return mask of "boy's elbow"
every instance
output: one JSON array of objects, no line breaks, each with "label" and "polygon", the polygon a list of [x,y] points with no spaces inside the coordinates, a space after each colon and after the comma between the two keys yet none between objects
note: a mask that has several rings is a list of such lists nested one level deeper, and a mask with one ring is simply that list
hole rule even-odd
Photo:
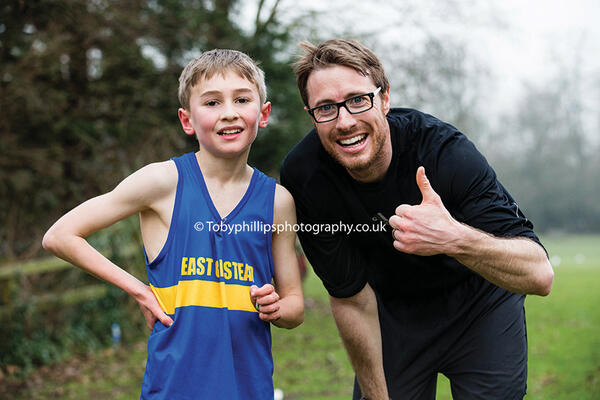
[{"label": "boy's elbow", "polygon": [[304,313],[303,311],[298,315],[285,326],[286,329],[293,329],[301,325],[304,321]]},{"label": "boy's elbow", "polygon": [[293,329],[301,325],[304,321],[304,305],[303,300],[295,310],[292,315],[285,318],[285,320],[276,325],[281,328],[289,329]]},{"label": "boy's elbow", "polygon": [[51,253],[56,254],[58,251],[61,240],[56,232],[54,228],[50,228],[44,235],[42,242],[42,247],[47,251]]},{"label": "boy's elbow", "polygon": [[305,315],[304,311],[304,307],[302,307],[302,309],[299,313],[298,317],[296,319],[296,323],[294,327],[294,328],[299,326],[300,325],[304,322]]},{"label": "boy's elbow", "polygon": [[47,251],[52,253],[56,246],[56,241],[55,236],[50,229],[44,235],[42,241],[42,247]]}]

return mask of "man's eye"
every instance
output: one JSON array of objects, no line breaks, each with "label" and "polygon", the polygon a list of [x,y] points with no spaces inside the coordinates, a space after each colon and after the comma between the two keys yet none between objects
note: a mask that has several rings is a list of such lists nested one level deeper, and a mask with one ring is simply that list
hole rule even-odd
[{"label": "man's eye", "polygon": [[363,96],[358,96],[351,99],[350,98],[350,103],[353,105],[358,105],[362,104],[366,102],[366,98]]},{"label": "man's eye", "polygon": [[324,105],[320,107],[320,110],[326,112],[331,111],[333,109],[333,105],[329,104],[325,105]]}]

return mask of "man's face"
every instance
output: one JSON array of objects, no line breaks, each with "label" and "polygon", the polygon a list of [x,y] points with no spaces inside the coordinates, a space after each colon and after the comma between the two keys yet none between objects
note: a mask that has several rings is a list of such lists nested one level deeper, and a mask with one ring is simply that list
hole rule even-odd
[{"label": "man's face", "polygon": [[[330,122],[318,123],[313,122],[321,142],[326,151],[355,178],[374,175],[382,177],[381,171],[368,171],[372,169],[376,169],[387,168],[391,159],[391,144],[388,124],[385,116],[389,110],[389,91],[383,97],[379,95],[375,96],[372,109],[359,114],[350,114],[346,108],[340,106],[338,118]],[[332,103],[337,103],[355,96],[373,92],[377,89],[371,79],[348,67],[337,65],[313,71],[308,78],[307,85],[309,108]]]}]

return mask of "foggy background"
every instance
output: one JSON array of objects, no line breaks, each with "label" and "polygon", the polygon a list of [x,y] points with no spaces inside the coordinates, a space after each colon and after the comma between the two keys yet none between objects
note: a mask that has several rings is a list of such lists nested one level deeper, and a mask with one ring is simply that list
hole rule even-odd
[{"label": "foggy background", "polygon": [[477,2],[468,0],[424,1],[319,2],[267,1],[140,1],[124,2],[92,0],[88,1],[5,2],[1,7],[0,31],[0,106],[2,110],[0,152],[0,259],[17,259],[41,255],[40,235],[58,216],[87,198],[111,189],[125,176],[145,164],[197,149],[197,143],[182,134],[176,115],[176,79],[187,60],[214,46],[240,49],[260,61],[266,73],[274,116],[253,147],[250,162],[276,177],[283,155],[311,128],[309,119],[302,109],[290,66],[300,40],[321,41],[335,36],[362,40],[381,57],[392,84],[392,105],[419,109],[455,125],[477,144],[539,232],[596,232],[600,230],[599,179],[600,76],[599,3],[594,1],[505,1]]},{"label": "foggy background", "polygon": [[[58,217],[85,200],[111,190],[125,177],[142,166],[198,149],[197,140],[184,134],[177,119],[177,80],[185,64],[204,51],[218,47],[242,50],[258,61],[265,72],[272,111],[269,126],[260,132],[250,154],[250,164],[277,178],[285,154],[312,128],[301,101],[291,66],[301,40],[318,42],[335,37],[358,39],[371,48],[382,60],[391,84],[392,106],[418,108],[456,126],[477,145],[544,240],[555,248],[550,260],[556,268],[555,288],[549,298],[527,298],[533,393],[549,393],[556,387],[568,397],[577,390],[597,394],[600,380],[597,354],[600,322],[597,306],[598,237],[600,226],[600,4],[597,0],[545,1],[490,0],[301,1],[289,0],[3,0],[0,6],[0,321],[0,397],[10,398],[17,388],[42,392],[36,397],[25,391],[23,398],[66,398],[64,381],[74,381],[98,391],[87,380],[99,381],[105,391],[94,398],[134,398],[139,389],[145,358],[146,325],[134,300],[121,291],[43,252],[41,236]],[[352,372],[329,313],[328,299],[316,277],[310,275],[304,285],[307,301],[307,319],[301,327],[275,341],[276,370],[293,397],[312,389],[343,394],[351,390]],[[88,238],[93,246],[136,277],[147,282],[136,215]],[[92,361],[76,357],[94,355],[93,372],[84,368]],[[302,383],[309,379],[331,379],[319,385]],[[60,360],[69,360],[66,367],[56,367]]]}]

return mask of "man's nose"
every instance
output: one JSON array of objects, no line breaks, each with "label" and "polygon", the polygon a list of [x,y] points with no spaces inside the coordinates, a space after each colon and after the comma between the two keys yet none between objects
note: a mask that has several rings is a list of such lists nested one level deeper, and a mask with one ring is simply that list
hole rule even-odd
[{"label": "man's nose", "polygon": [[344,107],[340,107],[337,120],[336,121],[336,128],[340,130],[348,130],[353,127],[356,123],[354,116]]}]

